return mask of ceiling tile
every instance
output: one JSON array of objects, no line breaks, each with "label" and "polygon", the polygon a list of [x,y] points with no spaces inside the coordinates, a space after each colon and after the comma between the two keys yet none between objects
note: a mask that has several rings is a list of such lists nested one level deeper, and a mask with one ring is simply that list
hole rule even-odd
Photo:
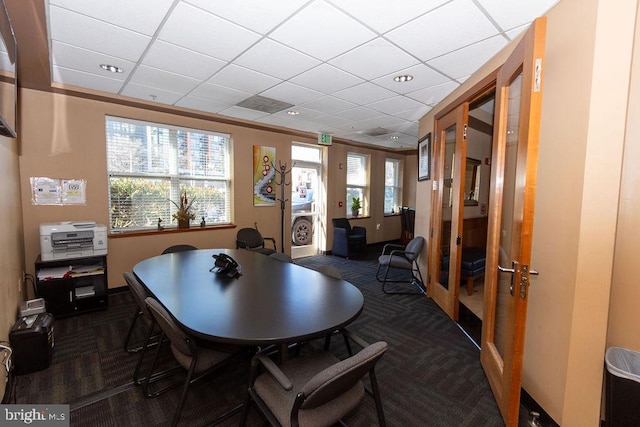
[{"label": "ceiling tile", "polygon": [[260,38],[258,34],[189,5],[185,3],[179,3],[163,27],[158,37],[160,39],[219,59],[230,60],[234,58],[253,44]]},{"label": "ceiling tile", "polygon": [[49,10],[51,24],[50,35],[53,40],[114,56],[132,61],[137,61],[147,46],[151,39],[147,36],[104,22],[53,6]]},{"label": "ceiling tile", "polygon": [[285,80],[310,69],[315,66],[320,65],[320,61],[270,39],[263,39],[240,56],[235,62],[239,65]]},{"label": "ceiling tile", "polygon": [[121,92],[122,95],[128,96],[144,100],[149,101],[173,105],[177,101],[183,96],[182,94],[134,83],[128,83]]},{"label": "ceiling tile", "polygon": [[[404,94],[428,87],[443,83],[451,79],[423,64],[418,65],[405,69],[398,73],[394,73],[374,80],[373,83],[383,87],[396,93]],[[399,74],[404,74],[413,76],[412,80],[399,83],[393,80]]]},{"label": "ceiling tile", "polygon": [[261,93],[262,96],[281,100],[295,105],[304,103],[320,97],[325,96],[322,93],[308,88],[303,87],[293,83],[285,81]]},{"label": "ceiling tile", "polygon": [[[126,80],[135,66],[135,62],[128,61],[118,58],[59,42],[55,41],[51,43],[51,53],[52,65],[103,76],[106,78],[117,80]],[[124,71],[121,73],[114,73],[101,69],[100,64],[114,65],[119,67]]]},{"label": "ceiling tile", "polygon": [[158,40],[156,40],[151,46],[144,57],[142,64],[150,66],[197,79],[206,80],[223,67],[226,62],[203,54]]},{"label": "ceiling tile", "polygon": [[201,83],[199,80],[194,79],[154,68],[146,66],[140,66],[135,70],[130,79],[130,83],[136,83],[147,87],[160,89],[167,88],[171,88],[174,93],[185,95]]},{"label": "ceiling tile", "polygon": [[372,83],[367,82],[333,93],[333,96],[358,104],[362,105],[390,98],[397,95],[396,93]]},{"label": "ceiling tile", "polygon": [[479,68],[485,63],[508,43],[502,35],[498,35],[466,47],[441,56],[432,60],[427,62],[428,65],[448,76],[454,79],[457,79],[471,74]]},{"label": "ceiling tile", "polygon": [[243,100],[251,96],[253,94],[209,83],[206,83],[199,86],[190,93],[190,96],[227,104],[227,107],[234,105]]},{"label": "ceiling tile", "polygon": [[[474,4],[471,0],[453,0],[453,1],[385,35],[389,39],[395,43],[401,45],[412,54],[418,57],[421,61],[425,61],[497,34],[498,30]],[[442,34],[448,34],[444,38]]]},{"label": "ceiling tile", "polygon": [[406,96],[419,101],[426,104],[430,106],[434,106],[459,86],[459,84],[453,81],[449,81],[440,85],[433,86],[428,88],[421,89],[417,91],[405,94]]},{"label": "ceiling tile", "polygon": [[231,106],[231,107],[221,110],[219,114],[241,119],[246,120],[255,120],[266,116],[270,114],[260,111],[241,107],[235,106]]},{"label": "ceiling tile", "polygon": [[50,4],[55,5],[72,10],[81,14],[120,26],[149,36],[153,35],[158,27],[173,4],[173,0],[120,0],[98,1],[74,0],[49,0]]},{"label": "ceiling tile", "polygon": [[421,15],[451,0],[403,0],[400,4],[396,2],[387,0],[330,0],[330,2],[341,9],[362,22],[369,27],[380,33],[384,33]]},{"label": "ceiling tile", "polygon": [[324,93],[330,94],[364,82],[364,80],[338,69],[327,64],[323,64],[291,79],[292,82],[311,89]]},{"label": "ceiling tile", "polygon": [[261,92],[280,83],[282,80],[235,65],[229,65],[214,75],[208,82],[214,84],[246,92],[257,93]]},{"label": "ceiling tile", "polygon": [[261,0],[243,0],[240,6],[238,2],[230,1],[190,0],[185,0],[188,2],[212,13],[260,33],[265,34],[305,4],[308,1],[302,0],[278,0],[276,8],[272,2]]},{"label": "ceiling tile", "polygon": [[328,62],[336,67],[369,80],[373,79],[410,67],[419,63],[420,61],[395,46],[383,38],[377,38]]},{"label": "ceiling tile", "polygon": [[409,98],[405,96],[398,96],[373,103],[366,106],[375,110],[383,112],[387,114],[392,114],[412,109],[419,108],[424,105],[419,102],[413,99]]},{"label": "ceiling tile", "polygon": [[52,69],[52,76],[54,81],[82,88],[92,88],[92,90],[102,91],[112,93],[118,93],[122,87],[123,81],[85,72],[54,66]]},{"label": "ceiling tile", "polygon": [[487,11],[503,30],[509,30],[522,25],[529,23],[532,17],[538,17],[543,15],[552,7],[556,4],[558,0],[545,0],[510,2],[506,2],[503,0],[477,0],[480,5]]},{"label": "ceiling tile", "polygon": [[347,101],[331,96],[326,96],[321,98],[316,99],[303,104],[303,107],[318,111],[327,114],[331,114],[339,112],[347,109],[354,108],[356,105]]},{"label": "ceiling tile", "polygon": [[334,7],[323,1],[315,1],[273,31],[269,37],[324,61],[328,60],[374,38],[376,34]]},{"label": "ceiling tile", "polygon": [[345,110],[340,112],[340,116],[350,119],[352,121],[358,121],[376,118],[376,117],[380,117],[383,113],[369,108],[363,107],[356,107],[351,109]]},{"label": "ceiling tile", "polygon": [[192,96],[188,96],[190,97],[185,97],[179,100],[175,105],[181,107],[186,108],[213,113],[217,113],[228,108],[230,104],[225,102],[216,102],[209,99],[205,99]]}]

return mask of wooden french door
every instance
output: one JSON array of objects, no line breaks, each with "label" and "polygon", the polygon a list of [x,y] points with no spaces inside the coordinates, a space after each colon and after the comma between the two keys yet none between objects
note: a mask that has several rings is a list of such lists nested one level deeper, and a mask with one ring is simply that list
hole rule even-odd
[{"label": "wooden french door", "polygon": [[489,211],[487,258],[485,276],[485,301],[481,347],[481,362],[507,426],[517,426],[518,420],[528,293],[530,275],[536,273],[530,265],[535,197],[539,128],[542,92],[542,75],[546,22],[546,18],[538,18],[532,25],[497,74],[495,121],[493,142],[491,188],[492,199]]},{"label": "wooden french door", "polygon": [[466,160],[466,143],[468,116],[468,103],[464,103],[436,120],[434,134],[434,194],[432,206],[432,232],[429,265],[430,277],[427,290],[428,294],[452,319],[457,320],[459,304],[458,304],[460,276],[461,246],[464,204],[463,200],[464,184],[462,179]]}]

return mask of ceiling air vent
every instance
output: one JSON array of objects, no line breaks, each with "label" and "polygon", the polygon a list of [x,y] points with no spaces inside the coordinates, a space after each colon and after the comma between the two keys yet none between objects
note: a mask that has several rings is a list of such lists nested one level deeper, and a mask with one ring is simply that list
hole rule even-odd
[{"label": "ceiling air vent", "polygon": [[377,127],[377,128],[370,129],[364,132],[365,135],[370,136],[380,136],[385,135],[390,133],[391,132],[387,129],[381,127]]},{"label": "ceiling air vent", "polygon": [[257,95],[256,95],[242,101],[235,105],[245,108],[259,111],[269,113],[275,113],[282,110],[287,109],[293,106],[293,104],[287,103],[273,99]]}]

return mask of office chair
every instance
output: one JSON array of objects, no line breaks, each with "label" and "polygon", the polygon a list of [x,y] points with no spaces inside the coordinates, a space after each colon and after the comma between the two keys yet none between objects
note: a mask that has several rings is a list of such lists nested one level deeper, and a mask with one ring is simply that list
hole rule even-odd
[{"label": "office chair", "polygon": [[[385,287],[387,283],[399,283],[403,282],[415,285],[418,289],[420,294],[425,294],[423,280],[418,263],[418,258],[423,248],[425,240],[420,235],[410,240],[406,246],[394,244],[388,244],[384,245],[382,253],[378,259],[379,266],[376,272],[376,279],[383,284],[382,287],[383,292],[389,294],[415,294],[415,292],[407,292],[387,291]],[[407,270],[411,272],[411,280],[403,279],[389,279],[389,272],[391,268],[402,270]],[[384,266],[384,275],[381,279],[380,272]],[[418,277],[415,276],[417,271]]]},{"label": "office chair", "polygon": [[[158,301],[149,296],[145,301],[150,312],[162,331],[160,335],[168,337],[172,352],[179,365],[187,371],[178,403],[172,422],[173,426],[177,425],[187,394],[188,388],[191,383],[224,366],[245,348],[238,345],[236,353],[228,353],[201,347],[197,345],[194,339],[188,335],[179,327],[171,316]],[[158,350],[154,355],[150,370],[146,377],[143,391],[146,397],[157,397],[181,384],[177,382],[158,390],[150,391],[150,379],[157,362]],[[224,418],[232,412],[237,412],[238,406],[218,419]]]},{"label": "office chair", "polygon": [[[378,385],[375,374],[375,366],[387,349],[387,342],[380,341],[370,345],[354,335],[348,333],[350,339],[363,348],[360,352],[342,361],[326,351],[318,351],[301,357],[290,359],[278,367],[266,354],[255,355],[252,359],[247,399],[243,409],[240,426],[245,425],[252,400],[264,415],[272,426],[330,426],[336,423],[358,406],[366,391],[361,380],[368,372],[380,426],[386,426]],[[259,372],[260,365],[266,370],[263,374]]]},{"label": "office chair", "polygon": [[173,245],[168,247],[164,250],[163,250],[162,254],[174,253],[179,252],[194,250],[198,249],[194,246],[186,244],[176,244],[178,245]]},{"label": "office chair", "polygon": [[[236,248],[243,248],[267,255],[277,252],[275,239],[271,237],[263,237],[259,231],[255,228],[242,228],[237,232],[236,243]],[[265,240],[271,241],[273,245],[273,249],[269,248],[265,246]]]}]

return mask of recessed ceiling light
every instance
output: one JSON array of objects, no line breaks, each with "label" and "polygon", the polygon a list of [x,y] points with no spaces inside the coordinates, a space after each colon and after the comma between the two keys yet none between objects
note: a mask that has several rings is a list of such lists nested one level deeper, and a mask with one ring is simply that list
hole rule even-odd
[{"label": "recessed ceiling light", "polygon": [[294,110],[291,110],[287,111],[287,114],[293,116],[300,114],[299,113],[299,112]]},{"label": "recessed ceiling light", "polygon": [[101,64],[100,67],[104,70],[114,73],[121,73],[124,71],[121,68],[113,65],[105,64]]},{"label": "recessed ceiling light", "polygon": [[413,78],[413,76],[409,75],[399,75],[395,77],[394,76],[394,81],[399,82],[407,82],[412,80]]}]

